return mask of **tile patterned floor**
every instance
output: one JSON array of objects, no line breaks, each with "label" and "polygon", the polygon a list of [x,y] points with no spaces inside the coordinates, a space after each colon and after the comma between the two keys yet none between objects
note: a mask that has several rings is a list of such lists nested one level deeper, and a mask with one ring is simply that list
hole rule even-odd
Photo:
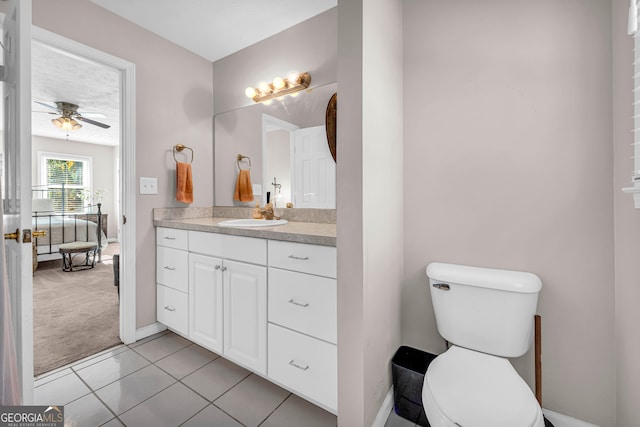
[{"label": "tile patterned floor", "polygon": [[[38,377],[35,383],[35,405],[64,405],[66,425],[72,427],[98,426],[163,427],[189,426],[252,427],[335,427],[338,421],[334,415],[171,332],[164,332],[128,346],[122,345]],[[393,412],[385,427],[405,427],[396,422]]]}]

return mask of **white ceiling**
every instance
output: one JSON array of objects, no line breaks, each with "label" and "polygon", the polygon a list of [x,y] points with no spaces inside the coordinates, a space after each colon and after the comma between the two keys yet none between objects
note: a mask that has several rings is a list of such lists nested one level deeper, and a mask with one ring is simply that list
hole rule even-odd
[{"label": "white ceiling", "polygon": [[[213,62],[304,21],[337,5],[338,0],[106,0],[90,0],[95,3]],[[54,126],[50,121],[58,115],[45,113],[48,109],[33,103],[32,134],[40,136],[109,145],[118,145],[120,128],[118,108],[119,100],[118,75],[116,71],[80,58],[54,50],[34,42],[32,50],[32,100],[55,105],[56,100],[78,104],[80,113],[102,113],[106,118],[87,117],[112,126],[106,130],[84,122],[81,130],[67,132]]]},{"label": "white ceiling", "polygon": [[68,131],[53,126],[51,120],[59,117],[55,111],[35,103],[32,104],[32,134],[39,136],[108,145],[118,145],[120,129],[119,122],[119,73],[115,70],[79,57],[53,49],[36,41],[32,45],[32,99],[55,107],[55,102],[60,101],[72,103],[79,106],[78,113],[102,113],[104,117],[87,116],[92,120],[110,125],[109,130],[80,121],[83,126],[80,130]]}]

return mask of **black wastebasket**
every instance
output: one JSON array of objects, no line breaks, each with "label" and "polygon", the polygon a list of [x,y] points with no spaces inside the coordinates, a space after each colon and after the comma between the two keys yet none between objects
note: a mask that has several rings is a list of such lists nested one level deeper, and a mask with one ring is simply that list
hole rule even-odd
[{"label": "black wastebasket", "polygon": [[429,427],[430,425],[426,417],[422,403],[422,389],[425,375],[428,366],[436,356],[432,354],[413,348],[406,346],[401,346],[395,354],[392,360],[392,375],[394,390],[394,406],[396,414],[422,426]]}]

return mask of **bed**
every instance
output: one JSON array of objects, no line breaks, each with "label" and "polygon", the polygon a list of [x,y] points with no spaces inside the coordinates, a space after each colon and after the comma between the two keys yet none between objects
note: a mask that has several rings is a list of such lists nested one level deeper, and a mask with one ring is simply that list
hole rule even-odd
[{"label": "bed", "polygon": [[59,244],[80,241],[92,241],[98,243],[98,262],[101,262],[101,253],[107,246],[107,238],[104,231],[103,216],[101,210],[101,204],[97,204],[97,213],[81,213],[65,214],[55,213],[50,199],[38,198],[32,200],[32,230],[46,230],[46,237],[34,238],[38,262],[61,258],[58,248]]}]

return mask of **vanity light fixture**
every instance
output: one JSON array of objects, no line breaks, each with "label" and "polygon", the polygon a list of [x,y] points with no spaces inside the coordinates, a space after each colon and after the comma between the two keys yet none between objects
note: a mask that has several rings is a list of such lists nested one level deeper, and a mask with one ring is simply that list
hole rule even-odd
[{"label": "vanity light fixture", "polygon": [[309,73],[305,72],[306,73],[293,73],[286,79],[278,77],[275,78],[272,83],[261,82],[257,88],[249,87],[245,90],[245,95],[257,102],[267,101],[275,98],[279,98],[289,94],[292,96],[296,96],[298,91],[308,88],[311,81],[311,77]]}]

